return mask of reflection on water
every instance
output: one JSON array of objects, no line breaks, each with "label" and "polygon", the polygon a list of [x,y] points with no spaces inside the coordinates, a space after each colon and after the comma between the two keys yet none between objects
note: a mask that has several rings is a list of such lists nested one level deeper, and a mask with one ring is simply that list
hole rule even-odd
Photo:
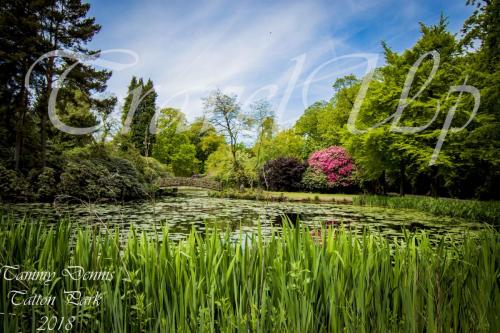
[{"label": "reflection on water", "polygon": [[174,240],[184,238],[194,227],[199,233],[211,228],[228,229],[233,237],[239,237],[240,233],[247,234],[256,233],[259,222],[263,236],[269,235],[273,229],[279,228],[282,216],[287,216],[293,223],[297,220],[312,227],[324,225],[336,227],[343,225],[349,227],[355,232],[361,232],[364,228],[381,233],[389,237],[401,237],[404,229],[411,231],[424,230],[433,237],[439,237],[444,234],[458,236],[467,231],[479,230],[485,226],[481,223],[454,218],[438,217],[416,211],[354,206],[350,205],[278,202],[268,202],[215,198],[208,197],[204,191],[183,190],[180,197],[164,197],[154,201],[119,204],[17,204],[3,205],[3,209],[8,211],[16,217],[21,217],[27,214],[36,217],[42,217],[54,222],[61,217],[68,217],[76,223],[84,225],[95,224],[105,229],[113,229],[118,226],[122,234],[127,234],[132,225],[136,231],[154,232],[166,225],[169,229],[170,238]]}]

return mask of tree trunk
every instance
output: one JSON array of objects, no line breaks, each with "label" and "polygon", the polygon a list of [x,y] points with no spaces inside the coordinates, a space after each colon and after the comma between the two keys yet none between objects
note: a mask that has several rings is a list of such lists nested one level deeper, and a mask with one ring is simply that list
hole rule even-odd
[{"label": "tree trunk", "polygon": [[384,169],[380,177],[379,181],[381,189],[381,191],[382,195],[386,195],[386,182],[385,175],[386,173]]},{"label": "tree trunk", "polygon": [[14,157],[15,163],[15,171],[19,171],[20,161],[21,152],[22,148],[22,141],[23,135],[22,131],[23,123],[21,120],[18,120],[18,123],[16,127],[16,140]]},{"label": "tree trunk", "polygon": [[22,144],[24,136],[24,119],[26,112],[26,89],[23,83],[21,86],[20,98],[18,106],[17,115],[18,118],[16,122],[16,138],[14,158],[15,162],[15,170],[19,172],[20,163],[22,152]]},{"label": "tree trunk", "polygon": [[148,128],[146,125],[144,140],[143,144],[144,146],[144,156],[147,157],[149,156],[149,143],[148,132]]},{"label": "tree trunk", "polygon": [[40,133],[41,149],[41,153],[42,167],[46,167],[47,136],[46,127],[47,118],[48,112],[48,103],[52,89],[53,81],[53,71],[54,61],[52,57],[48,59],[47,77],[46,75],[47,81],[47,88],[45,94],[45,98],[41,104],[41,110],[40,108],[41,116],[41,120],[40,124],[41,128]]},{"label": "tree trunk", "polygon": [[[40,124],[41,128],[40,134],[41,148],[41,153],[42,167],[46,168],[47,136],[46,125],[48,113],[48,104],[52,90],[53,82],[54,69],[55,65],[53,56],[48,58],[46,79],[47,81],[47,88],[45,92],[45,99],[41,105],[41,120]],[[50,22],[51,30],[52,30],[48,38],[51,45],[54,50],[58,50],[58,40],[57,33],[59,30],[59,25],[58,23],[54,25],[54,22]],[[53,15],[55,9],[55,2],[53,2],[51,10]]]},{"label": "tree trunk", "polygon": [[401,161],[400,164],[400,196],[404,196],[405,194],[405,165],[404,161]]},{"label": "tree trunk", "polygon": [[16,126],[16,136],[15,151],[14,155],[15,165],[15,171],[19,171],[21,157],[22,151],[22,144],[24,135],[23,131],[24,123],[24,114],[20,115],[19,114],[20,119],[18,119]]},{"label": "tree trunk", "polygon": [[438,179],[437,168],[434,166],[432,166],[431,169],[431,185],[430,183],[431,189],[431,196],[433,197],[437,197],[438,195]]},{"label": "tree trunk", "polygon": [[237,159],[237,155],[236,138],[235,140],[230,131],[231,135],[230,140],[231,152],[233,160],[233,169],[236,174],[239,170],[239,165]]},{"label": "tree trunk", "polygon": [[46,166],[46,117],[47,119],[46,109],[42,107],[41,120],[40,126],[41,126],[40,138],[41,146],[41,155],[42,167],[45,168]]},{"label": "tree trunk", "polygon": [[238,166],[236,154],[236,148],[234,147],[231,149],[232,153],[233,161],[233,165],[234,171],[238,171]]}]

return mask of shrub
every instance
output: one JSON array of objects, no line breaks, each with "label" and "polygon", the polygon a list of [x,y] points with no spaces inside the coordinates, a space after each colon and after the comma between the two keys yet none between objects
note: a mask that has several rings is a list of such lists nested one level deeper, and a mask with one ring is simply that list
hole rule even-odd
[{"label": "shrub", "polygon": [[17,190],[16,186],[17,180],[17,173],[13,170],[7,169],[0,164],[0,200],[8,200],[15,197]]},{"label": "shrub", "polygon": [[125,152],[111,145],[97,144],[80,148],[75,148],[64,153],[67,161],[63,168],[59,189],[62,194],[85,199],[102,199],[125,200],[142,198],[155,191],[155,182],[157,178],[171,175],[172,170],[152,157],[142,157],[137,149],[129,147]]},{"label": "shrub", "polygon": [[30,199],[32,196],[32,192],[30,191],[28,182],[25,177],[21,174],[17,173],[13,170],[5,168],[4,166],[0,165],[0,201],[22,201]]},{"label": "shrub", "polygon": [[78,198],[89,199],[111,199],[126,200],[145,197],[146,193],[144,186],[141,181],[141,176],[133,164],[127,160],[122,158],[109,156],[77,160],[73,159],[67,162],[61,175],[60,186],[61,193],[67,195]]},{"label": "shrub", "polygon": [[300,183],[303,174],[306,169],[306,165],[302,162],[295,158],[289,157],[279,157],[279,158],[272,160],[266,162],[260,172],[260,180],[268,189],[278,191],[285,191],[296,190],[300,188]]},{"label": "shrub", "polygon": [[238,150],[236,156],[238,163],[236,170],[233,164],[233,158],[227,146],[220,146],[216,151],[210,154],[205,164],[206,172],[206,176],[214,179],[220,182],[225,187],[240,187],[241,185],[252,186],[255,181],[256,183],[257,177],[255,170],[254,172],[255,159],[249,155],[246,151]]},{"label": "shrub", "polygon": [[172,156],[172,170],[176,176],[182,176],[187,177],[191,176],[197,172],[199,163],[198,159],[196,157],[196,150],[194,145],[190,144],[181,144],[178,151]]},{"label": "shrub", "polygon": [[351,157],[344,148],[337,146],[330,146],[332,147],[317,151],[311,154],[308,160],[309,166],[314,170],[322,172],[326,177],[329,186],[333,188],[353,186],[354,182],[353,174],[355,170],[355,167]]},{"label": "shrub", "polygon": [[165,177],[172,176],[173,172],[171,166],[166,165],[160,162],[152,157],[142,157],[145,162],[145,166],[143,168],[142,172],[144,175],[145,181],[152,183],[159,177]]},{"label": "shrub", "polygon": [[322,171],[318,170],[308,167],[304,173],[302,177],[301,184],[301,188],[307,191],[314,192],[320,192],[327,191],[330,187],[327,180],[326,176],[324,175]]},{"label": "shrub", "polygon": [[47,167],[46,166],[38,176],[35,183],[34,193],[36,198],[41,201],[45,201],[53,199],[56,193],[56,174],[54,169]]}]

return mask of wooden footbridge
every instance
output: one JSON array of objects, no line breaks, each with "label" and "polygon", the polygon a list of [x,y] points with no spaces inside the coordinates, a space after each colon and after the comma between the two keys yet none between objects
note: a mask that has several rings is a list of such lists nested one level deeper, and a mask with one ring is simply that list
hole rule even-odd
[{"label": "wooden footbridge", "polygon": [[219,191],[221,190],[221,184],[214,180],[206,178],[192,177],[166,177],[164,178],[160,178],[157,183],[158,187],[162,188],[166,188],[173,187],[173,188],[180,187],[193,187],[202,188]]}]

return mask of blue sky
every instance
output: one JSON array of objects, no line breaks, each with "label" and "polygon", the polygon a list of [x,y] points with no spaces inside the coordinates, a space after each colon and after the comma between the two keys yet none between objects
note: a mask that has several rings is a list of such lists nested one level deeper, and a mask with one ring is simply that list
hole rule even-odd
[{"label": "blue sky", "polygon": [[[191,119],[202,114],[202,98],[215,87],[227,92],[237,93],[244,108],[258,98],[268,98],[277,111],[279,123],[287,127],[296,120],[307,106],[318,100],[332,97],[332,84],[337,77],[352,73],[361,75],[367,66],[360,59],[348,57],[357,53],[379,55],[378,65],[383,64],[380,41],[385,40],[395,51],[401,51],[413,45],[419,36],[419,22],[435,24],[442,12],[449,18],[449,30],[458,33],[464,20],[470,15],[472,9],[465,6],[465,0],[412,0],[406,1],[388,0],[372,1],[337,0],[325,1],[175,1],[145,0],[91,1],[91,14],[103,28],[88,46],[102,50],[125,49],[134,52],[139,59],[135,65],[120,71],[114,71],[107,90],[123,100],[132,75],[152,79],[158,93],[157,105],[179,107]],[[116,53],[105,55],[107,60],[130,62],[132,57]],[[344,60],[331,60],[343,56]],[[306,84],[308,76],[312,84]]]}]

